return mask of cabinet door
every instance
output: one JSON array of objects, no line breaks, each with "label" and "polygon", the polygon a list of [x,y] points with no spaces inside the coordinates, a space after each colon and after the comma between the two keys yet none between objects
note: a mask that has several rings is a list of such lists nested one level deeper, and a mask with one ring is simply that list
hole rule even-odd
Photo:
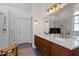
[{"label": "cabinet door", "polygon": [[40,38],[37,36],[35,36],[35,44],[36,48],[40,49]]},{"label": "cabinet door", "polygon": [[55,50],[54,48],[55,56],[66,56],[70,55],[70,50],[67,49],[63,47],[56,44],[55,45]]},{"label": "cabinet door", "polygon": [[38,40],[37,36],[34,36],[35,39],[34,42],[36,46],[38,42]]},{"label": "cabinet door", "polygon": [[44,48],[43,46],[44,50],[44,55],[49,56],[51,51],[50,52],[51,46],[51,42],[45,39],[44,38],[44,43],[43,41],[44,45]]},{"label": "cabinet door", "polygon": [[44,38],[44,42],[43,42],[45,46],[51,46],[51,42],[45,39]]},{"label": "cabinet door", "polygon": [[52,41],[51,46],[51,51],[50,49],[51,53],[50,51],[51,56],[54,56],[55,54],[55,46],[53,45],[55,45]]},{"label": "cabinet door", "polygon": [[46,56],[47,54],[47,56],[50,55],[50,44],[48,43],[51,43],[47,40],[37,36],[35,36],[35,44],[36,46],[42,54]]},{"label": "cabinet door", "polygon": [[44,46],[43,49],[44,50],[43,53],[45,56],[50,56],[50,47],[46,46]]},{"label": "cabinet door", "polygon": [[40,50],[42,53],[43,51],[43,47],[44,49],[43,42],[42,38],[39,37],[35,35],[35,42],[36,48]]}]

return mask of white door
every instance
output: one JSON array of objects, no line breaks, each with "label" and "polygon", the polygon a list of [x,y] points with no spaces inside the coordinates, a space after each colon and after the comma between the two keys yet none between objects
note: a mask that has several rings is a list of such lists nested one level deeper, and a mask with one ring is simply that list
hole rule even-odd
[{"label": "white door", "polygon": [[32,33],[31,28],[32,30],[31,25],[31,18],[21,17],[20,20],[20,33],[19,31],[20,38],[19,36],[20,40],[19,38],[19,43],[32,43],[32,38],[31,40],[32,36]]}]

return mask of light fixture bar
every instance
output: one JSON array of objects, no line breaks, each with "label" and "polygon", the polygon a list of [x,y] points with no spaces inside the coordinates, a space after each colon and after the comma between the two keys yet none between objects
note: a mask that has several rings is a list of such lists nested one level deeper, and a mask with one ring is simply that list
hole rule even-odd
[{"label": "light fixture bar", "polygon": [[63,8],[64,4],[62,3],[56,3],[53,5],[49,8],[48,7],[47,14],[55,13],[53,12],[55,12],[62,8]]}]

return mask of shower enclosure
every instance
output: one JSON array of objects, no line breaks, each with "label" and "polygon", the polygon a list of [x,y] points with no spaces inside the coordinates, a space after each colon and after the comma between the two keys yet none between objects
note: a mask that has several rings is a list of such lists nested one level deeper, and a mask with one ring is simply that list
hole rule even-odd
[{"label": "shower enclosure", "polygon": [[16,43],[16,44],[25,43],[32,43],[32,21],[31,17],[25,17],[19,16],[15,14],[12,12],[10,11],[12,10],[7,10],[9,11],[5,12],[1,10],[0,11],[0,49],[1,49],[8,46]]},{"label": "shower enclosure", "polygon": [[9,21],[8,23],[9,19],[8,17],[9,15],[9,14],[5,12],[4,13],[1,9],[0,12],[0,47],[3,48],[9,45],[9,23],[8,25]]}]

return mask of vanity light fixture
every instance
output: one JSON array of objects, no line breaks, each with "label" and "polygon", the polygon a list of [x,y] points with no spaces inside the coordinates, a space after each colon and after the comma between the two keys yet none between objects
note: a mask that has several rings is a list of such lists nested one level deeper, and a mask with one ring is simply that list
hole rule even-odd
[{"label": "vanity light fixture", "polygon": [[39,22],[36,20],[34,20],[34,24],[37,24]]},{"label": "vanity light fixture", "polygon": [[48,23],[50,22],[46,21],[46,25],[50,24]]},{"label": "vanity light fixture", "polygon": [[55,13],[53,12],[55,12],[62,8],[63,8],[64,4],[60,3],[57,3],[53,5],[49,8],[48,7],[47,14]]}]

